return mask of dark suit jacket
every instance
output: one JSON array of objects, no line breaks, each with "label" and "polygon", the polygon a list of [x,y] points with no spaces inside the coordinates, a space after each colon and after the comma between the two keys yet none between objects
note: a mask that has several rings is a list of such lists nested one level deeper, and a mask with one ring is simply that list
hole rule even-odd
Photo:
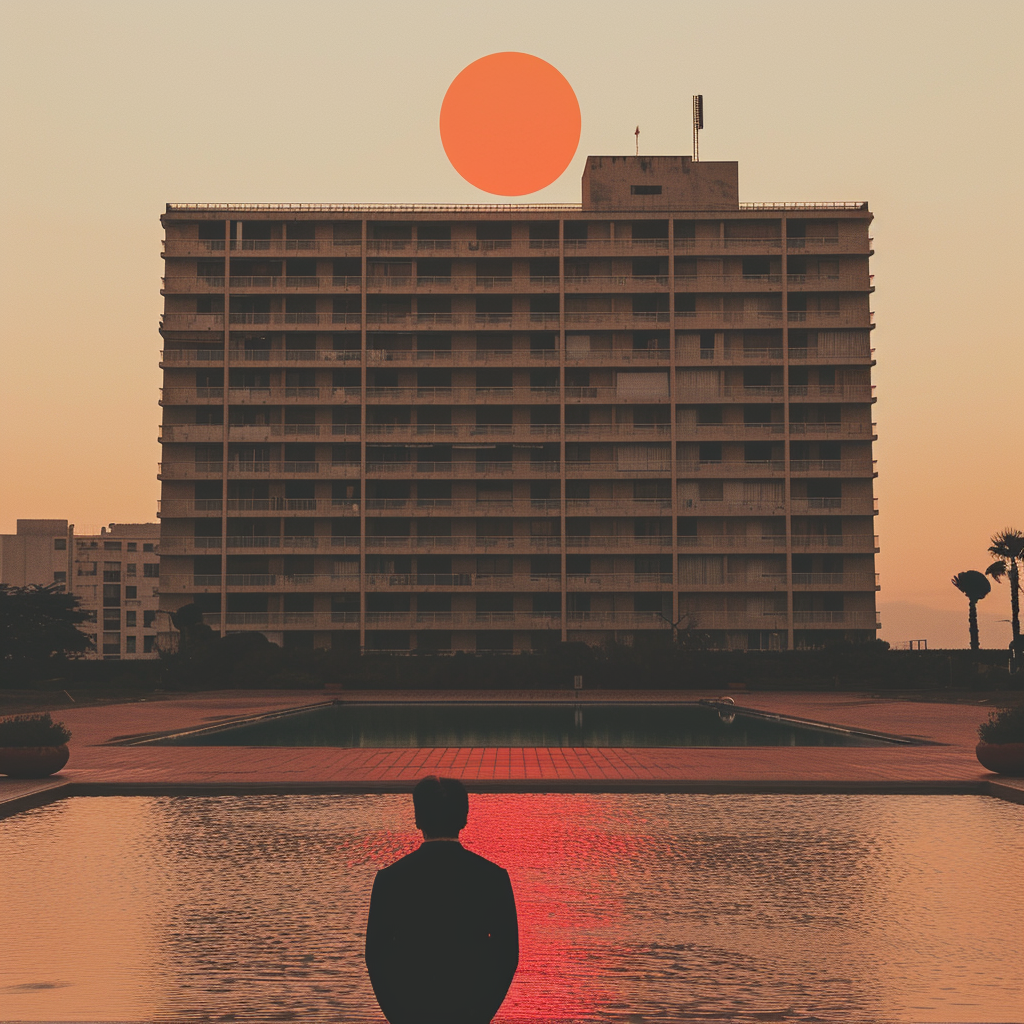
[{"label": "dark suit jacket", "polygon": [[390,1024],[486,1024],[496,1014],[508,990],[518,964],[518,924],[513,892],[507,871],[451,841],[425,842],[417,850],[377,873],[373,886],[366,937],[366,960],[371,982],[381,1008]]}]

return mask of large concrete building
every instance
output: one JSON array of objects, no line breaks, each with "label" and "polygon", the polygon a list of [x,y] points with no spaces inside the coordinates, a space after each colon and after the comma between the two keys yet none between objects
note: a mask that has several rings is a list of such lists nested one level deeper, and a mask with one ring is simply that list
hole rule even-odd
[{"label": "large concrete building", "polygon": [[580,206],[168,205],[165,216],[161,606],[168,610],[196,601],[221,631],[256,629],[285,644],[407,651],[529,650],[554,640],[633,642],[642,635],[695,626],[724,648],[783,648],[875,636],[875,605],[869,213],[866,203],[740,204],[737,164],[676,157],[590,157]]},{"label": "large concrete building", "polygon": [[113,660],[158,657],[157,629],[169,630],[168,616],[158,617],[160,523],[112,524],[94,533],[78,534],[68,520],[17,520],[16,534],[0,536],[0,584],[19,587],[57,584],[79,598],[79,607],[87,613],[87,620],[80,627],[94,645],[86,657]]}]

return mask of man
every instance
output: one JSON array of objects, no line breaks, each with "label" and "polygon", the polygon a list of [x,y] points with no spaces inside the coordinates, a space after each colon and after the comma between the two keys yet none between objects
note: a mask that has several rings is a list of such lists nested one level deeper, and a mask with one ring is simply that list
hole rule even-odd
[{"label": "man", "polygon": [[459,780],[430,776],[418,782],[413,794],[416,827],[423,832],[424,841],[417,850],[377,873],[372,890],[366,936],[366,962],[374,992],[389,1024],[487,1024],[496,1014],[508,990],[518,964],[518,926],[514,897],[508,873],[497,865],[463,848],[458,838],[468,819],[468,796]]}]

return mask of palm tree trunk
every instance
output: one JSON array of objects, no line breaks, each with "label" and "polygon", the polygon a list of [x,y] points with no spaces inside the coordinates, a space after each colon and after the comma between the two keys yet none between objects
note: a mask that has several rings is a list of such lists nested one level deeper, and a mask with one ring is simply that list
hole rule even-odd
[{"label": "palm tree trunk", "polygon": [[977,602],[970,599],[969,608],[969,617],[970,645],[972,652],[977,652],[980,645],[977,612]]},{"label": "palm tree trunk", "polygon": [[1010,587],[1011,605],[1012,648],[1009,672],[1014,673],[1021,671],[1021,662],[1024,657],[1024,646],[1021,641],[1020,626],[1020,594],[1019,571],[1016,559],[1011,559],[1008,574]]},{"label": "palm tree trunk", "polygon": [[1010,584],[1012,633],[1015,644],[1019,647],[1020,643],[1020,597],[1019,572],[1016,559],[1011,559],[1008,575]]}]

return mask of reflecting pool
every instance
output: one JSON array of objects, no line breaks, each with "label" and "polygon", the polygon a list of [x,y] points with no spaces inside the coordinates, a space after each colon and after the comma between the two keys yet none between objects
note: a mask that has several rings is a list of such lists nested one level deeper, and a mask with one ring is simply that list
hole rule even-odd
[{"label": "reflecting pool", "polygon": [[[974,796],[841,796],[472,794],[465,845],[509,868],[519,908],[522,952],[519,970],[498,1022],[835,1021],[1020,1021],[1024,997],[1024,908],[1024,808]],[[0,1018],[6,1020],[381,1021],[364,969],[361,944],[373,872],[418,845],[408,795],[72,798],[0,821],[5,947],[0,978]]]},{"label": "reflecting pool", "polygon": [[661,747],[810,746],[882,746],[901,741],[855,731],[787,720],[763,713],[694,703],[544,702],[520,703],[492,702],[346,702],[268,716],[245,724],[220,726],[151,742],[163,745],[311,746],[392,748],[401,747]]}]

